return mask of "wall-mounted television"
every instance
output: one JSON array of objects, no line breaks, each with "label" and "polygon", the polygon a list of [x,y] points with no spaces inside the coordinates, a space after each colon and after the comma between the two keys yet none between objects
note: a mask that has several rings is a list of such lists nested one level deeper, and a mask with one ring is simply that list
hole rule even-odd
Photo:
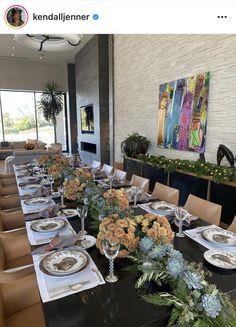
[{"label": "wall-mounted television", "polygon": [[81,128],[81,132],[84,133],[89,133],[93,134],[94,132],[94,120],[93,105],[86,105],[80,107]]}]

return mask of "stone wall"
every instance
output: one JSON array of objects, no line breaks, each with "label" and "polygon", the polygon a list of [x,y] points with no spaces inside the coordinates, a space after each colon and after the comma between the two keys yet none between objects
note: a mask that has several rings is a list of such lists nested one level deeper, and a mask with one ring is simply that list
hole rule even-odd
[{"label": "stone wall", "polygon": [[148,152],[174,158],[184,158],[198,159],[198,154],[190,152],[164,149],[158,148],[156,144],[157,132],[157,124],[159,84],[203,72],[210,71],[210,81],[208,115],[208,121],[206,139],[206,149],[205,156],[207,161],[216,162],[216,154],[218,145],[222,143],[229,147],[234,154],[236,153],[236,35],[114,35],[114,125],[115,161],[120,161],[121,157],[120,146],[121,141],[129,134],[136,131],[151,139],[152,145]]}]

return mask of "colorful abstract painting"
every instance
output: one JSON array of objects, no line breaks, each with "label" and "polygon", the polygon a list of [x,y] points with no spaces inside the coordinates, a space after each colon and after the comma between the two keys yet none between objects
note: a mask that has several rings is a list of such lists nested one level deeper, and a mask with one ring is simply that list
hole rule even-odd
[{"label": "colorful abstract painting", "polygon": [[202,154],[205,150],[206,128],[209,87],[209,79],[210,75],[207,71],[206,73],[200,74],[166,83],[160,85],[159,94],[158,128],[157,145],[166,148],[198,152]]}]

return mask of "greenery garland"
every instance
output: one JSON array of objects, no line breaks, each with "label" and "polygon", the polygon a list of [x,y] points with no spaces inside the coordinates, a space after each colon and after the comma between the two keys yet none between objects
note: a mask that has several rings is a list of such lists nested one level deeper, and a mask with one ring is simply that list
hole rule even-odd
[{"label": "greenery garland", "polygon": [[221,327],[223,326],[232,327],[236,326],[236,317],[234,308],[228,296],[224,293],[217,289],[215,285],[208,283],[204,277],[211,274],[204,272],[202,265],[195,262],[187,262],[179,251],[175,250],[171,244],[157,245],[153,239],[149,237],[143,237],[139,243],[139,248],[134,255],[128,257],[135,263],[126,269],[133,271],[137,270],[142,272],[142,276],[137,281],[136,288],[140,288],[144,286],[146,282],[154,281],[159,286],[165,285],[168,291],[159,292],[142,296],[143,299],[149,303],[160,306],[168,306],[172,309],[169,321],[168,326],[173,326],[176,322],[180,326],[205,327]]},{"label": "greenery garland", "polygon": [[220,166],[207,162],[205,163],[200,160],[195,161],[189,160],[173,159],[169,159],[163,156],[149,155],[139,155],[138,158],[143,161],[150,164],[154,167],[158,169],[164,169],[164,171],[169,173],[174,171],[178,169],[184,171],[194,173],[198,176],[206,176],[211,177],[213,181],[217,183],[228,182],[236,182],[236,168],[229,167],[225,166]]}]

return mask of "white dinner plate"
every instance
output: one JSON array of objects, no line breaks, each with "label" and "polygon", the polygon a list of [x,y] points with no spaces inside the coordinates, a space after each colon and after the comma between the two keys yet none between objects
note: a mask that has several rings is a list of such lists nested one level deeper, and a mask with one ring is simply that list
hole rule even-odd
[{"label": "white dinner plate", "polygon": [[84,253],[78,250],[60,250],[48,255],[41,260],[42,264],[41,265],[46,272],[52,275],[57,276],[65,276],[73,274],[78,272],[85,268],[87,265],[89,260],[88,256]]},{"label": "white dinner plate", "polygon": [[158,212],[163,212],[167,214],[174,214],[175,206],[167,203],[163,201],[157,201],[159,202],[154,202],[150,204],[150,208]]},{"label": "white dinner plate", "polygon": [[57,214],[58,216],[62,216],[63,218],[63,216],[69,218],[69,217],[73,217],[78,215],[78,211],[75,209],[63,209],[63,210],[58,212]]},{"label": "white dinner plate", "polygon": [[38,197],[30,199],[24,201],[25,204],[31,206],[36,206],[48,204],[52,201],[51,198],[43,197]]},{"label": "white dinner plate", "polygon": [[31,224],[31,229],[36,232],[45,233],[57,231],[65,227],[66,223],[66,221],[62,219],[56,218],[47,218],[49,219],[44,219],[36,221]]},{"label": "white dinner plate", "polygon": [[233,254],[225,251],[221,249],[218,249],[214,250],[209,250],[204,253],[204,257],[206,261],[217,267],[227,269],[236,269],[236,255]]},{"label": "white dinner plate", "polygon": [[35,184],[31,183],[33,184],[27,184],[20,187],[25,190],[34,189],[38,189],[42,187],[43,186],[39,184]]},{"label": "white dinner plate", "polygon": [[75,245],[77,245],[83,248],[83,249],[87,249],[90,248],[96,244],[96,238],[90,235],[84,235],[82,240],[79,240],[75,242]]},{"label": "white dinner plate", "polygon": [[234,233],[230,231],[218,228],[208,228],[210,229],[206,229],[202,232],[202,236],[208,241],[219,246],[226,247],[232,247],[236,246],[236,233]]}]

